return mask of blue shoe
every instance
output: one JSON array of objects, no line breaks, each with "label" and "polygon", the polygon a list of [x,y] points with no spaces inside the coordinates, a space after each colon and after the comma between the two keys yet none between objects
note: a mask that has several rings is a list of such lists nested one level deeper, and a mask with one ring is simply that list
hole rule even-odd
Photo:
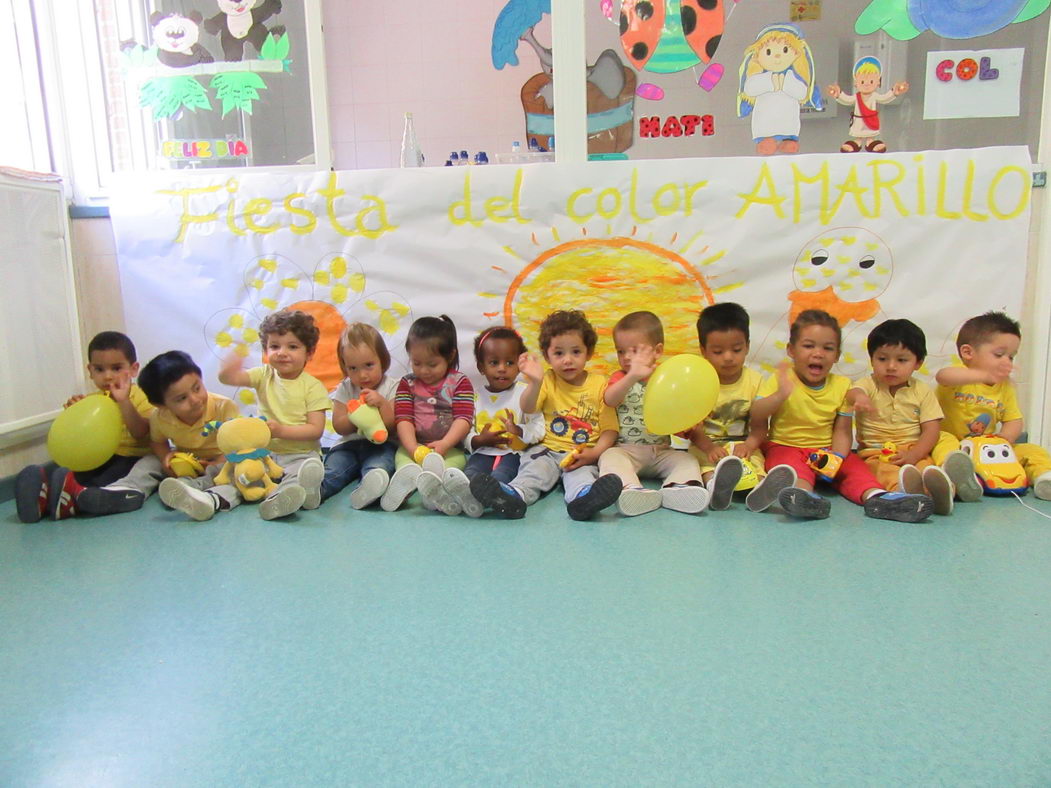
[{"label": "blue shoe", "polygon": [[485,507],[489,508],[505,519],[520,519],[524,516],[527,507],[524,501],[513,488],[500,482],[487,473],[480,473],[470,480],[470,491],[472,496]]},{"label": "blue shoe", "polygon": [[623,488],[623,484],[621,478],[615,474],[607,474],[599,477],[594,483],[582,490],[574,499],[567,504],[567,511],[570,517],[575,520],[589,520],[600,511],[615,503],[618,499]]},{"label": "blue shoe", "polygon": [[778,503],[785,512],[794,517],[813,519],[824,519],[829,517],[831,506],[829,500],[813,492],[796,487],[787,487],[778,492]]},{"label": "blue shoe", "polygon": [[919,522],[925,520],[932,514],[934,506],[931,498],[926,495],[895,492],[885,492],[872,495],[864,501],[864,508],[866,515],[874,518],[891,520],[903,522]]}]

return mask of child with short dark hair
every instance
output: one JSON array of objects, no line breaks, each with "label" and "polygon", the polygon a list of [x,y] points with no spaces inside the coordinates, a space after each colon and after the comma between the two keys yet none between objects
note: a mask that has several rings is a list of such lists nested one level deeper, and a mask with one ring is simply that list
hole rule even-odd
[{"label": "child with short dark hair", "polygon": [[[1051,501],[1051,457],[1045,449],[1035,444],[1017,442],[1024,429],[1024,421],[1010,376],[1014,368],[1013,361],[1020,345],[1021,336],[1019,323],[1002,312],[991,311],[965,321],[958,334],[956,344],[962,365],[943,368],[935,375],[939,385],[936,392],[944,414],[942,430],[952,436],[937,445],[933,452],[934,460],[948,467],[953,458],[965,454],[959,449],[961,439],[971,436],[998,435],[1013,445],[1014,452],[1037,498]],[[949,472],[962,500],[979,500],[983,491],[971,471],[970,478],[960,478]]]},{"label": "child with short dark hair", "polygon": [[[109,396],[119,407],[122,418],[120,441],[112,457],[97,468],[74,472],[62,467],[30,465],[22,469],[16,477],[15,486],[16,509],[20,520],[27,523],[36,522],[48,515],[56,521],[74,514],[73,500],[84,487],[107,485],[125,476],[142,456],[149,454],[149,416],[154,409],[140,387],[133,382],[139,372],[136,350],[130,338],[118,331],[103,331],[92,338],[87,347],[87,371],[99,394]],[[68,407],[85,397],[76,393],[66,401],[64,407]],[[85,435],[83,440],[90,440],[91,436]]]},{"label": "child with short dark hair", "polygon": [[778,503],[791,517],[826,518],[830,513],[830,502],[812,491],[817,475],[811,456],[839,457],[841,464],[837,469],[826,463],[822,472],[845,498],[864,507],[867,516],[915,523],[926,519],[932,511],[932,500],[925,495],[886,491],[856,454],[852,453],[852,416],[845,396],[852,385],[847,377],[831,373],[832,366],[838,360],[841,346],[841,331],[836,319],[822,310],[804,310],[792,324],[787,351],[791,363],[782,362],[776,374],[766,379],[761,386],[751,412],[751,430],[757,437],[771,439],[762,445],[768,471],[778,465],[787,465],[797,474],[797,481],[779,492]]},{"label": "child with short dark hair", "polygon": [[418,488],[425,507],[450,515],[461,514],[462,508],[444,488],[442,478],[447,467],[464,468],[464,455],[459,446],[470,430],[474,416],[474,389],[468,377],[458,369],[457,333],[453,321],[446,315],[419,318],[411,325],[405,345],[413,371],[399,380],[394,407],[395,426],[401,446],[395,456],[396,471],[381,499],[381,509],[395,511]]},{"label": "child with short dark hair", "polygon": [[858,453],[883,487],[890,491],[899,490],[912,493],[926,493],[932,498],[935,514],[949,515],[953,508],[953,486],[945,471],[932,462],[930,454],[939,439],[942,410],[932,389],[923,382],[911,377],[927,357],[924,332],[914,323],[906,319],[892,319],[879,324],[868,334],[867,345],[873,373],[855,382],[846,399],[853,403]]},{"label": "child with short dark hair", "polygon": [[[652,434],[643,421],[643,402],[646,384],[655,370],[664,347],[664,332],[660,319],[650,311],[637,311],[622,317],[613,328],[613,337],[620,369],[611,376],[604,394],[604,404],[617,409],[619,428],[618,444],[604,451],[599,459],[599,474],[614,474],[622,480],[623,488],[617,501],[619,511],[626,516],[640,515],[662,507],[685,513],[699,513],[707,506],[709,497],[701,479],[697,461],[685,451],[671,447],[671,436]],[[639,475],[661,478],[664,485],[658,490],[644,488]]]},{"label": "child with short dark hair", "polygon": [[759,436],[749,432],[750,411],[762,381],[761,374],[745,365],[750,345],[750,319],[746,310],[736,303],[725,302],[706,307],[700,314],[697,322],[698,340],[702,356],[712,364],[719,378],[719,392],[711,413],[691,433],[691,452],[697,459],[710,496],[709,508],[714,511],[729,508],[733,494],[744,472],[744,462],[748,462],[759,479],[745,498],[745,507],[754,512],[763,511],[776,501],[781,490],[795,482],[795,474],[786,466],[777,466],[765,471]]},{"label": "child with short dark hair", "polygon": [[274,460],[284,471],[276,489],[259,503],[259,514],[262,519],[271,520],[320,505],[324,466],[321,459],[320,440],[325,428],[325,412],[331,407],[325,385],[304,370],[316,350],[320,334],[313,317],[303,311],[284,309],[267,316],[259,326],[260,339],[266,358],[266,365],[244,370],[242,356],[231,354],[220,367],[219,381],[227,385],[253,388],[257,391],[260,413],[266,418],[272,437],[268,447]]},{"label": "child with short dark hair", "polygon": [[484,509],[470,492],[470,479],[481,473],[486,473],[500,481],[511,482],[520,468],[521,451],[541,440],[544,433],[543,417],[537,412],[526,417],[521,408],[521,397],[527,385],[519,379],[519,358],[528,351],[519,333],[506,325],[482,330],[475,338],[473,345],[477,369],[486,381],[483,387],[476,390],[474,424],[463,443],[469,452],[464,469],[447,468],[443,477],[444,488],[460,505],[464,513],[472,517],[482,516]]},{"label": "child with short dark hair", "polygon": [[[332,394],[332,424],[341,439],[330,448],[324,459],[325,473],[321,488],[322,501],[329,498],[360,476],[361,480],[350,496],[351,507],[361,509],[378,500],[386,490],[394,470],[394,460],[396,447],[393,402],[396,395],[398,380],[387,375],[392,360],[382,337],[374,327],[363,323],[351,323],[341,333],[337,347],[338,362],[345,377]],[[385,442],[376,444],[363,435],[351,421],[347,408],[348,402],[363,401],[366,405],[376,408],[389,435]]]},{"label": "child with short dark hair", "polygon": [[470,490],[476,499],[506,519],[521,519],[527,507],[562,480],[569,516],[576,520],[587,520],[616,501],[622,489],[621,479],[612,473],[600,477],[596,464],[601,454],[616,441],[618,426],[616,412],[602,401],[607,381],[604,375],[588,372],[585,365],[593,355],[598,336],[582,311],[561,309],[548,315],[540,324],[539,345],[551,369],[545,372],[539,361],[528,353],[519,358],[519,368],[528,381],[520,405],[525,414],[542,413],[546,427],[543,443],[525,452],[519,471],[510,483],[504,483],[483,472],[471,479]]}]

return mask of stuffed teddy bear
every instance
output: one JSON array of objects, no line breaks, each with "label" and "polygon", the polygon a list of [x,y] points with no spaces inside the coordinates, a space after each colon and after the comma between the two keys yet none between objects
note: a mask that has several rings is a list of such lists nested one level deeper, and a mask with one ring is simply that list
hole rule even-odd
[{"label": "stuffed teddy bear", "polygon": [[227,461],[214,480],[215,484],[234,484],[246,501],[257,501],[264,498],[276,489],[274,481],[284,475],[284,471],[271,457],[267,446],[272,436],[264,418],[238,417],[217,425],[217,442]]}]

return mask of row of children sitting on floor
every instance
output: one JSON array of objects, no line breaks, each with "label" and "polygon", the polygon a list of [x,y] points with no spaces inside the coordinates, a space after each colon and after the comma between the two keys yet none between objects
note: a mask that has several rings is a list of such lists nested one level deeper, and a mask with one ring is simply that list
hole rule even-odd
[{"label": "row of children sitting on floor", "polygon": [[[913,522],[952,511],[954,497],[975,502],[983,495],[969,455],[960,449],[960,438],[996,432],[1012,444],[1022,435],[1022,418],[1009,377],[1020,340],[1018,323],[997,312],[966,320],[956,340],[962,365],[940,370],[938,392],[912,377],[926,356],[924,333],[908,320],[888,320],[872,331],[867,342],[874,372],[856,383],[830,372],[840,353],[841,329],[830,314],[804,310],[791,325],[787,359],[766,379],[744,364],[749,348],[749,318],[741,306],[727,302],[705,308],[697,322],[700,349],[719,375],[720,391],[711,416],[688,433],[690,452],[672,448],[671,437],[649,433],[641,417],[645,386],[663,352],[663,328],[653,312],[635,312],[618,321],[613,336],[621,369],[609,378],[586,370],[598,337],[582,311],[554,311],[540,325],[539,346],[550,368],[546,371],[512,328],[483,330],[474,341],[476,364],[486,383],[477,392],[459,367],[455,326],[447,317],[422,317],[412,325],[405,345],[413,372],[398,381],[387,375],[391,359],[379,333],[367,324],[353,324],[339,337],[339,363],[346,377],[330,397],[322,384],[305,370],[320,336],[311,316],[285,309],[267,317],[259,328],[267,364],[244,371],[236,354],[225,361],[218,376],[223,384],[254,388],[272,436],[268,450],[285,473],[258,509],[267,521],[314,507],[360,478],[349,499],[356,510],[378,502],[384,510],[395,511],[417,490],[426,508],[478,517],[487,509],[512,520],[561,480],[570,517],[583,521],[615,503],[624,515],[638,515],[661,507],[688,513],[727,508],[746,468],[757,472],[757,481],[744,501],[756,513],[777,504],[790,516],[827,518],[831,503],[812,489],[820,477],[873,517]],[[207,424],[239,415],[232,399],[206,391],[199,367],[182,351],[163,353],[139,371],[132,342],[118,332],[103,332],[89,344],[89,372],[96,386],[117,401],[124,419],[124,437],[112,460],[90,472],[29,465],[16,479],[17,514],[24,521],[137,510],[155,489],[165,504],[201,521],[242,501],[236,485],[214,483],[224,458]],[[1051,458],[1042,447],[1017,443],[1014,449],[1038,498],[1051,499]],[[395,440],[373,444],[350,421],[346,404],[359,398],[375,408]],[[191,453],[203,466],[201,476],[176,478],[172,463],[179,452]],[[319,445],[328,409],[340,440],[322,459]],[[661,479],[660,490],[643,487],[639,476]],[[814,458],[834,458],[833,465],[815,468]]]}]

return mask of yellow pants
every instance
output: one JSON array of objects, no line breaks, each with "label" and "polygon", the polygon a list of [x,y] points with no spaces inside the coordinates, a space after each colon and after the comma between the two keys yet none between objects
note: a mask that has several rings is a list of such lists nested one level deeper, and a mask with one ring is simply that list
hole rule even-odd
[{"label": "yellow pants", "polygon": [[[1047,450],[1035,444],[1025,443],[1018,443],[1013,445],[1014,452],[1026,474],[1030,486],[1040,476],[1051,471],[1051,457]],[[944,431],[939,434],[939,439],[932,452],[932,459],[940,466],[951,451],[960,449],[960,439]]]},{"label": "yellow pants", "polygon": [[[691,444],[688,451],[697,459],[702,476],[714,472],[714,464],[710,463],[707,456],[698,448],[695,445]],[[747,459],[756,472],[758,478],[762,479],[766,475],[764,455],[757,448]],[[725,447],[729,453],[730,449],[727,441],[713,441],[716,445]]]},{"label": "yellow pants", "polygon": [[[900,466],[882,460],[881,449],[859,449],[857,453],[876,477],[882,487],[889,491],[895,491],[899,489],[899,476]],[[921,470],[935,463],[931,457],[925,457],[914,463],[917,468]],[[911,443],[901,443],[896,445],[896,451],[900,454],[909,450],[915,444]],[[950,437],[948,433],[940,433],[945,436]]]}]

